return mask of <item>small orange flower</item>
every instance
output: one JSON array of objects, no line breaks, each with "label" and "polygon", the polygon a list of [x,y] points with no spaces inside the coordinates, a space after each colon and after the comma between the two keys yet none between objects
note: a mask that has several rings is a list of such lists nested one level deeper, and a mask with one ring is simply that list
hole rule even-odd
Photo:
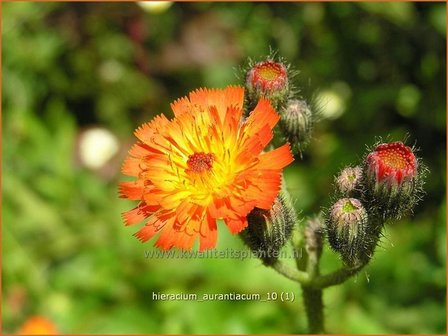
[{"label": "small orange flower", "polygon": [[191,249],[198,236],[200,241],[199,250],[214,248],[217,240],[217,219],[223,219],[230,231],[235,234],[247,227],[247,215],[253,208],[270,209],[280,189],[282,169],[293,161],[288,144],[266,153],[261,153],[274,136],[272,130],[280,118],[267,99],[262,99],[243,123],[242,118],[244,91],[242,87],[228,87],[222,90],[200,89],[170,105],[176,116],[171,121],[161,114],[136,130],[135,134],[139,141],[131,148],[122,168],[123,174],[136,177],[136,181],[120,183],[120,197],[141,201],[137,207],[123,214],[125,225],[131,225],[147,219],[146,225],[134,235],[144,243],[160,231],[156,246],[163,249],[175,247],[182,249]]},{"label": "small orange flower", "polygon": [[27,319],[20,329],[19,332],[20,335],[57,335],[58,333],[54,324],[50,321],[44,317],[40,316],[34,316]]}]

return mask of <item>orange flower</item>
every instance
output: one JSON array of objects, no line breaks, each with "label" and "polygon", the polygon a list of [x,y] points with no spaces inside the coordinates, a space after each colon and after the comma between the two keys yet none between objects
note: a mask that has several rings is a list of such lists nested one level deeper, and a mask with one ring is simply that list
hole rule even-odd
[{"label": "orange flower", "polygon": [[253,208],[270,209],[279,191],[282,169],[293,161],[288,144],[267,153],[261,153],[273,137],[272,129],[279,120],[279,116],[266,99],[262,99],[244,122],[241,121],[244,96],[244,90],[240,87],[228,87],[222,90],[200,89],[170,105],[176,116],[171,121],[161,114],[136,130],[135,134],[139,141],[131,148],[122,168],[123,174],[138,178],[134,181],[120,183],[120,197],[141,201],[137,207],[123,214],[124,224],[129,225],[148,219],[145,225],[134,235],[144,243],[160,231],[156,246],[163,249],[175,247],[182,249],[191,249],[198,236],[200,241],[199,250],[214,248],[217,240],[217,219],[223,219],[230,231],[235,234],[247,227],[247,215]]},{"label": "orange flower", "polygon": [[58,333],[53,323],[47,319],[41,316],[34,316],[25,321],[25,322],[20,329],[19,332],[20,335],[57,335]]}]

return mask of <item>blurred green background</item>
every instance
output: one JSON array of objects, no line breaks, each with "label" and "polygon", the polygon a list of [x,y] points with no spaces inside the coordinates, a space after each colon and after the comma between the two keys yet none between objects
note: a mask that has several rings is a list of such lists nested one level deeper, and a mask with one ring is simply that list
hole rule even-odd
[{"label": "blurred green background", "polygon": [[[124,228],[119,214],[136,204],[117,198],[120,164],[134,138],[133,129],[160,112],[172,116],[168,103],[198,87],[219,87],[239,83],[234,71],[251,57],[259,60],[273,47],[300,72],[297,80],[305,97],[316,91],[323,115],[314,132],[314,138],[305,155],[286,170],[287,184],[305,218],[328,204],[334,176],[344,165],[357,163],[378,135],[400,141],[408,135],[408,143],[420,147],[419,154],[430,169],[424,201],[417,206],[413,217],[387,225],[384,237],[371,264],[357,277],[324,293],[327,330],[339,333],[446,333],[446,261],[446,166],[446,95],[446,10],[445,3],[176,3],[161,7],[132,3],[4,3],[2,17],[2,98],[2,248],[3,332],[15,332],[29,315],[47,315],[62,333],[306,333],[306,320],[298,286],[265,267],[258,260],[212,259],[145,259],[144,252],[154,243],[140,244],[132,235],[137,228]],[[259,293],[291,291],[297,296],[295,302],[181,302],[152,301],[152,291],[175,293]],[[221,225],[217,249],[245,247]],[[323,272],[336,269],[340,262],[328,249],[323,257]]]}]

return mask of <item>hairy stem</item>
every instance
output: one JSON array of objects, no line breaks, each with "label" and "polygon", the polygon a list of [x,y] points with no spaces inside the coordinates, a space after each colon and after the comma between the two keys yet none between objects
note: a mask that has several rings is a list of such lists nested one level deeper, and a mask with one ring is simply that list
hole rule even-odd
[{"label": "hairy stem", "polygon": [[310,278],[310,285],[302,284],[302,294],[308,323],[309,333],[314,334],[324,333],[323,295],[322,289],[313,287],[314,279],[318,277],[320,273],[320,259],[322,251],[322,224],[319,218],[317,217],[307,221],[304,234],[305,238],[305,248],[307,257],[306,270]]},{"label": "hairy stem", "polygon": [[269,266],[287,278],[292,280],[301,284],[309,284],[310,279],[307,273],[290,267],[284,263],[279,260],[276,260],[275,262],[270,265]]},{"label": "hairy stem", "polygon": [[306,286],[302,285],[302,294],[304,302],[308,323],[309,333],[314,334],[319,334],[324,333],[324,326],[323,303],[323,294],[322,289],[316,289]]},{"label": "hairy stem", "polygon": [[300,284],[302,289],[302,294],[310,333],[315,334],[319,334],[324,333],[323,292],[325,288],[343,283],[349,278],[359,272],[368,262],[368,260],[357,267],[351,268],[344,267],[332,273],[324,275],[320,275],[320,259],[322,252],[322,225],[319,218],[308,221],[305,231],[296,230],[293,234],[291,241],[294,253],[297,269],[293,268],[279,260],[275,260],[272,264],[266,264],[282,275]]},{"label": "hairy stem", "polygon": [[346,268],[344,267],[332,273],[317,277],[313,279],[310,285],[315,288],[325,288],[343,283],[349,278],[354,275],[358,273],[366,264],[353,268]]}]

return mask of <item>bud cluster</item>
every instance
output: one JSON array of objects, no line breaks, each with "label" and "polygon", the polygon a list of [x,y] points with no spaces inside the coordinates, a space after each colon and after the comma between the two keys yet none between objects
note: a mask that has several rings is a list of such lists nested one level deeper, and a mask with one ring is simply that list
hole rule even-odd
[{"label": "bud cluster", "polygon": [[245,75],[246,101],[246,116],[255,107],[260,97],[264,97],[268,99],[280,115],[279,129],[276,134],[281,136],[283,141],[290,142],[292,151],[296,154],[301,152],[308,143],[311,135],[311,132],[315,117],[313,110],[307,102],[298,98],[291,79],[294,77],[294,72],[290,70],[290,66],[285,64],[283,60],[275,61],[272,57],[268,57],[266,60],[255,63],[250,63]]},{"label": "bud cluster", "polygon": [[[388,220],[397,219],[410,212],[421,197],[426,169],[415,156],[413,149],[400,142],[377,144],[365,157],[361,165],[344,168],[335,179],[335,185],[337,189],[335,201],[327,212],[325,220],[325,230],[330,246],[338,253],[345,264],[350,267],[359,267],[368,263],[378,243],[384,223]],[[246,100],[245,105],[245,115],[248,116],[261,97],[267,98],[281,116],[275,134],[274,141],[290,142],[292,153],[300,154],[309,141],[317,113],[315,104],[311,105],[296,95],[292,81],[293,76],[289,66],[271,55],[266,60],[249,64],[249,68],[245,73]],[[254,209],[248,216],[249,227],[242,233],[242,238],[252,250],[269,254],[279,251],[289,238],[295,221],[294,208],[280,195],[270,210]],[[305,231],[308,246],[320,254],[319,246],[323,245],[313,238],[322,239],[317,226],[308,225]],[[269,258],[262,259],[266,264],[276,259]]]},{"label": "bud cluster", "polygon": [[[309,140],[313,123],[313,115],[312,110],[306,102],[295,97],[294,85],[291,81],[295,74],[285,62],[272,54],[264,60],[257,62],[249,61],[248,67],[244,72],[245,87],[246,91],[245,98],[245,116],[247,117],[257,104],[260,98],[265,98],[269,100],[274,108],[280,114],[280,121],[274,132],[274,142],[289,142],[293,153],[297,154],[302,150]],[[255,209],[247,216],[248,228],[241,233],[242,240],[255,252],[259,255],[265,254],[267,258],[261,258],[265,264],[274,262],[278,251],[284,246],[291,236],[293,228],[297,220],[294,208],[289,201],[289,197],[284,190],[280,194],[270,210]]]},{"label": "bud cluster", "polygon": [[326,222],[326,229],[329,243],[334,250],[339,253],[344,263],[351,267],[362,265],[369,261],[379,240],[384,222],[390,219],[397,219],[411,211],[421,196],[424,177],[426,170],[416,157],[413,150],[401,142],[378,144],[374,149],[367,154],[361,166],[344,168],[336,178],[335,183],[339,199],[335,202],[328,212]]}]

